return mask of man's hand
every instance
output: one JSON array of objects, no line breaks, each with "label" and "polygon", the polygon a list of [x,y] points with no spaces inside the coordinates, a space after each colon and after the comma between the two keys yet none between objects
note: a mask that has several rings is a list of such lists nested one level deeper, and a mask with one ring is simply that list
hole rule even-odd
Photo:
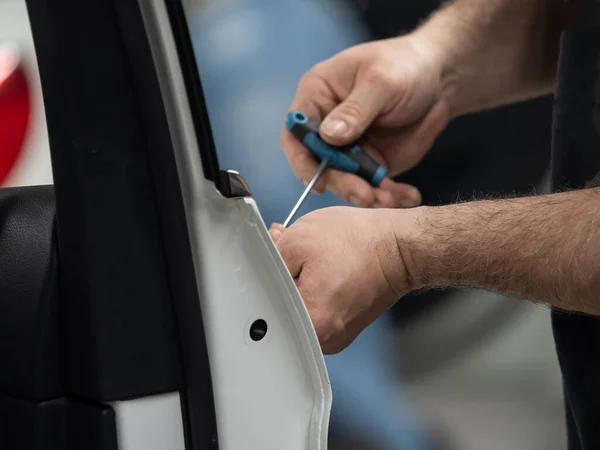
[{"label": "man's hand", "polygon": [[[353,341],[359,333],[407,292],[414,287],[397,245],[393,227],[403,225],[407,233],[413,229],[416,216],[414,210],[402,212],[402,216],[392,216],[392,210],[379,210],[338,207],[315,211],[301,218],[287,230],[279,225],[274,225],[270,233],[294,279],[310,314],[324,352],[329,354],[341,351]],[[392,224],[392,217],[398,223]]]},{"label": "man's hand", "polygon": [[303,217],[288,229],[274,224],[271,234],[303,297],[325,352],[332,353],[340,351],[352,342],[358,334],[403,295],[414,289],[453,286],[482,288],[547,303],[565,310],[600,315],[600,189],[596,188],[537,197],[475,202],[437,207],[421,207],[408,210],[337,208],[319,210]]},{"label": "man's hand", "polygon": [[[388,167],[391,175],[396,175],[416,165],[426,153],[439,134],[453,117],[549,93],[554,89],[556,64],[559,45],[561,1],[544,0],[456,0],[450,2],[422,26],[409,35],[352,47],[319,64],[304,75],[300,82],[290,110],[299,110],[322,121],[321,136],[332,145],[344,145],[359,139],[376,160]],[[420,196],[415,188],[386,179],[376,190],[355,175],[329,169],[314,188],[319,192],[328,189],[346,201],[362,207],[412,207],[420,203]],[[306,184],[316,171],[317,163],[311,154],[283,127],[281,142],[296,176]]]},{"label": "man's hand", "polygon": [[[408,36],[353,47],[314,67],[301,80],[290,110],[299,110],[315,118],[324,119],[320,130],[322,138],[334,145],[346,145],[360,138],[365,147],[378,162],[386,165],[392,175],[406,171],[418,163],[429,149],[437,136],[446,126],[449,120],[449,108],[442,91],[441,76],[441,64],[427,48],[425,43]],[[365,207],[410,207],[420,205],[420,195],[416,188],[385,179],[379,188],[373,188],[365,181],[351,174],[329,169],[316,184],[315,189],[320,192],[328,189],[349,203]],[[296,176],[306,184],[316,171],[318,163],[307,149],[283,127],[281,142]]]}]

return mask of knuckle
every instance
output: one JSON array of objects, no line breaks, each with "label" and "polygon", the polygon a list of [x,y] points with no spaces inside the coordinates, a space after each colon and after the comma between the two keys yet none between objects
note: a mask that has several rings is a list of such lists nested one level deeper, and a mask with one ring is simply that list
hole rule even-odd
[{"label": "knuckle", "polygon": [[312,71],[311,71],[304,73],[299,79],[297,85],[297,92],[301,91],[309,84],[312,77]]},{"label": "knuckle", "polygon": [[288,160],[294,174],[304,183],[308,181],[312,175],[311,174],[311,169],[313,162],[307,152],[301,151],[302,152],[288,154]]},{"label": "knuckle", "polygon": [[308,71],[303,74],[299,79],[297,86],[297,91],[300,92],[306,89],[311,87],[319,77],[319,75],[323,70],[323,63],[321,62],[314,66]]},{"label": "knuckle", "polygon": [[332,320],[332,326],[331,324],[332,332],[338,339],[345,335],[346,325],[344,321],[339,315],[335,315]]},{"label": "knuckle", "polygon": [[294,254],[293,247],[289,244],[290,240],[289,232],[284,233],[286,234],[281,235],[276,243],[277,249],[285,263],[289,263],[292,259]]},{"label": "knuckle", "polygon": [[384,85],[391,84],[391,78],[389,69],[382,64],[376,64],[369,68],[364,77],[365,81],[370,84],[380,85]]},{"label": "knuckle", "polygon": [[360,121],[364,113],[363,110],[363,106],[359,102],[355,100],[350,98],[345,101],[340,107],[341,112],[347,120],[354,121],[355,123]]},{"label": "knuckle", "polygon": [[397,69],[394,62],[382,57],[376,59],[376,61],[371,64],[365,73],[364,78],[367,83],[380,86],[387,88],[397,85],[399,80],[402,76],[403,71]]},{"label": "knuckle", "polygon": [[318,210],[314,211],[312,211],[306,214],[299,217],[296,221],[294,225],[294,229],[292,230],[294,234],[299,233],[300,228],[304,227],[308,223],[310,223],[311,219]]},{"label": "knuckle", "polygon": [[412,78],[406,69],[401,69],[393,62],[383,62],[372,65],[364,76],[364,81],[367,85],[371,86],[379,92],[385,93],[389,96],[393,96],[401,100],[399,101],[405,103],[409,100],[408,96],[414,90],[412,87]]},{"label": "knuckle", "polygon": [[345,329],[345,325],[342,319],[331,313],[317,315],[317,318],[313,319],[313,323],[318,338],[321,345],[326,345],[330,346],[332,342],[338,341],[344,335]]},{"label": "knuckle", "polygon": [[303,256],[303,252],[302,247],[298,242],[302,242],[297,239],[297,233],[294,233],[294,229],[290,227],[286,232],[282,234],[277,244],[278,249],[282,257],[286,263],[291,263],[296,262],[301,260]]},{"label": "knuckle", "polygon": [[310,75],[311,78],[316,78],[321,77],[327,73],[328,69],[331,65],[331,59],[326,59],[315,64],[306,74],[306,75]]},{"label": "knuckle", "polygon": [[333,334],[330,322],[326,316],[321,318],[313,319],[313,325],[319,341],[321,345],[325,345],[332,340]]},{"label": "knuckle", "polygon": [[360,200],[368,205],[372,205],[376,200],[374,192],[372,188],[368,184],[364,183],[361,183],[356,185],[355,196]]}]

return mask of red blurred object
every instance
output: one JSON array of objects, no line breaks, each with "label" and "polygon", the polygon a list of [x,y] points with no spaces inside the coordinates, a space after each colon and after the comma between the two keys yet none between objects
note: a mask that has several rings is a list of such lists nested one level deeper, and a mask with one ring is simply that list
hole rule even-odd
[{"label": "red blurred object", "polygon": [[16,46],[8,44],[0,44],[0,185],[6,179],[16,162],[23,147],[30,117],[30,91],[20,52]]}]

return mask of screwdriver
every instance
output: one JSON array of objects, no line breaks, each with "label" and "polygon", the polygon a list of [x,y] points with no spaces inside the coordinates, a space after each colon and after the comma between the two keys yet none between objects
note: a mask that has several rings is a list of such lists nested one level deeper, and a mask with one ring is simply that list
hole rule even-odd
[{"label": "screwdriver", "polygon": [[387,174],[387,168],[379,164],[359,145],[355,143],[348,146],[338,147],[326,143],[319,135],[320,121],[314,119],[299,111],[291,111],[287,116],[285,123],[288,130],[309,149],[320,162],[319,167],[282,226],[287,227],[311,191],[315,184],[328,166],[347,172],[356,174],[377,188]]}]

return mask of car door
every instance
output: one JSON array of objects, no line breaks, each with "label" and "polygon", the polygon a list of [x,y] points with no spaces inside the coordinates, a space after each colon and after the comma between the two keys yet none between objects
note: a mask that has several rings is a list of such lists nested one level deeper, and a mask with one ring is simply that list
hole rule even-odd
[{"label": "car door", "polygon": [[[178,0],[27,0],[43,95],[53,173],[56,220],[61,396],[66,446],[46,448],[135,449],[326,449],[331,392],[322,354],[306,308],[263,223],[249,187],[237,172],[220,170],[183,10]],[[71,411],[81,411],[81,404],[97,412],[96,419]]]},{"label": "car door", "polygon": [[191,236],[196,266],[201,268],[204,296],[201,300],[213,378],[219,440],[223,448],[326,448],[327,425],[331,398],[329,383],[321,351],[309,317],[295,285],[277,252],[244,179],[235,171],[224,172],[219,169],[184,12],[179,3],[153,1],[140,3],[169,120]]}]

